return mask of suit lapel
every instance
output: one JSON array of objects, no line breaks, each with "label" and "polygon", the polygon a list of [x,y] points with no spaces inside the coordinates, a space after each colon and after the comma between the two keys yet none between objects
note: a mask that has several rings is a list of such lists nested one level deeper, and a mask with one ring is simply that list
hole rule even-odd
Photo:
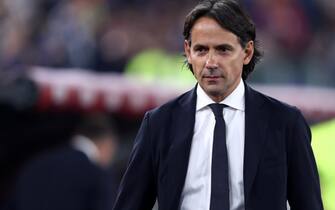
[{"label": "suit lapel", "polygon": [[[196,88],[183,95],[180,99],[176,109],[172,114],[172,118],[171,122],[173,123],[171,131],[172,135],[170,151],[169,163],[172,168],[168,171],[169,181],[167,191],[171,200],[169,209],[178,209],[182,190],[184,185],[188,166],[190,150],[193,136],[195,119],[196,101]],[[244,163],[244,184],[245,198],[246,202],[249,196],[252,185],[257,172],[257,168],[259,163],[265,139],[265,133],[267,124],[264,118],[264,114],[261,109],[263,101],[257,92],[251,89],[249,86],[245,85],[245,99],[246,103],[245,116],[245,140]]]},{"label": "suit lapel", "polygon": [[267,129],[267,124],[265,118],[265,114],[262,109],[263,100],[257,92],[253,90],[247,85],[245,85],[245,105],[245,140],[244,163],[244,181],[245,201],[247,202],[253,182],[256,175],[258,166],[260,159],[265,139],[265,133]]},{"label": "suit lapel", "polygon": [[171,202],[169,202],[172,206],[166,209],[178,209],[181,194],[184,184],[188,166],[191,144],[193,136],[194,126],[195,121],[196,99],[196,88],[194,88],[179,99],[176,109],[172,112],[172,118],[171,122],[173,123],[171,131],[172,135],[170,151],[169,153],[170,155],[168,163],[171,167],[169,171],[169,179],[167,179],[172,181],[167,187],[171,189],[168,190]]}]

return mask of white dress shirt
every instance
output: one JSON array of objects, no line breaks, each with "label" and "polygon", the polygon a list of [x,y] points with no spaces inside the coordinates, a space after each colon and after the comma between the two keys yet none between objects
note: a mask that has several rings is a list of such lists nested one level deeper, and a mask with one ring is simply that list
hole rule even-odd
[{"label": "white dress shirt", "polygon": [[[197,98],[195,122],[193,137],[190,153],[188,168],[180,202],[180,210],[209,210],[210,206],[211,186],[211,169],[212,155],[213,135],[215,123],[215,117],[208,105],[214,102],[198,84],[197,89]],[[230,204],[230,210],[244,210],[244,196],[243,173],[244,150],[245,128],[245,91],[242,79],[236,89],[221,102],[229,107],[224,108],[223,114],[226,125],[226,141],[228,154],[229,170]]]}]

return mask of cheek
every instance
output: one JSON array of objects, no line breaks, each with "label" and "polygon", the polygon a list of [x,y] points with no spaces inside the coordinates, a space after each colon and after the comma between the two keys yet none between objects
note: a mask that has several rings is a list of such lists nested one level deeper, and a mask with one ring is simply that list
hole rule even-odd
[{"label": "cheek", "polygon": [[226,65],[229,65],[230,70],[232,74],[237,75],[238,75],[242,72],[243,66],[244,65],[243,62],[243,58],[239,57],[237,57],[233,59]]},{"label": "cheek", "polygon": [[199,80],[201,77],[201,70],[198,69],[198,67],[193,67],[193,70],[195,78],[199,81]]},{"label": "cheek", "polygon": [[203,59],[198,58],[196,59],[192,59],[192,64],[191,62],[193,70],[193,71],[196,77],[198,78],[198,76],[200,76],[205,64],[205,61],[204,63]]}]

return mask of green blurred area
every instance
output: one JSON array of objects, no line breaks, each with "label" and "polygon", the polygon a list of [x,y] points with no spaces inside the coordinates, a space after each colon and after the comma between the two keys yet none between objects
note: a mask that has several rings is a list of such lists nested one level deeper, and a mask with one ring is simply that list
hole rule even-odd
[{"label": "green blurred area", "polygon": [[321,184],[322,196],[325,210],[335,210],[335,166],[334,168],[335,160],[335,119],[325,122],[312,126],[312,145],[317,164],[319,172]]},{"label": "green blurred area", "polygon": [[195,83],[195,79],[193,75],[187,67],[187,66],[184,62],[185,58],[181,54],[177,54],[169,53],[161,49],[148,49],[139,53],[130,60],[125,69],[125,74],[137,77],[147,82],[157,82],[165,84],[172,84],[178,87],[192,87]]}]

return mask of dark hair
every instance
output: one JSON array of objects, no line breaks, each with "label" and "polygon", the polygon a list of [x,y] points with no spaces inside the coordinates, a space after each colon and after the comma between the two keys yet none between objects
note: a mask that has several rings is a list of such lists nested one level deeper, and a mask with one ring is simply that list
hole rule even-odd
[{"label": "dark hair", "polygon": [[94,142],[100,141],[101,138],[108,136],[113,137],[113,138],[117,136],[117,133],[113,122],[106,114],[100,113],[88,113],[90,114],[85,114],[81,116],[80,122],[78,123],[76,128],[74,132],[78,135],[82,135],[87,137]]},{"label": "dark hair", "polygon": [[[231,32],[235,34],[239,39],[240,44],[244,48],[249,41],[254,41],[254,53],[252,58],[249,64],[243,66],[243,70],[242,75],[243,80],[247,79],[248,75],[254,70],[255,64],[259,61],[262,56],[262,54],[258,48],[258,44],[256,40],[256,31],[255,26],[253,22],[242,8],[238,1],[234,0],[202,0],[187,16],[184,25],[184,29],[183,34],[186,41],[187,39],[191,45],[191,31],[194,24],[199,18],[204,17],[208,17],[212,18],[218,22],[222,27]],[[191,64],[187,63],[189,69],[193,72]]]}]

